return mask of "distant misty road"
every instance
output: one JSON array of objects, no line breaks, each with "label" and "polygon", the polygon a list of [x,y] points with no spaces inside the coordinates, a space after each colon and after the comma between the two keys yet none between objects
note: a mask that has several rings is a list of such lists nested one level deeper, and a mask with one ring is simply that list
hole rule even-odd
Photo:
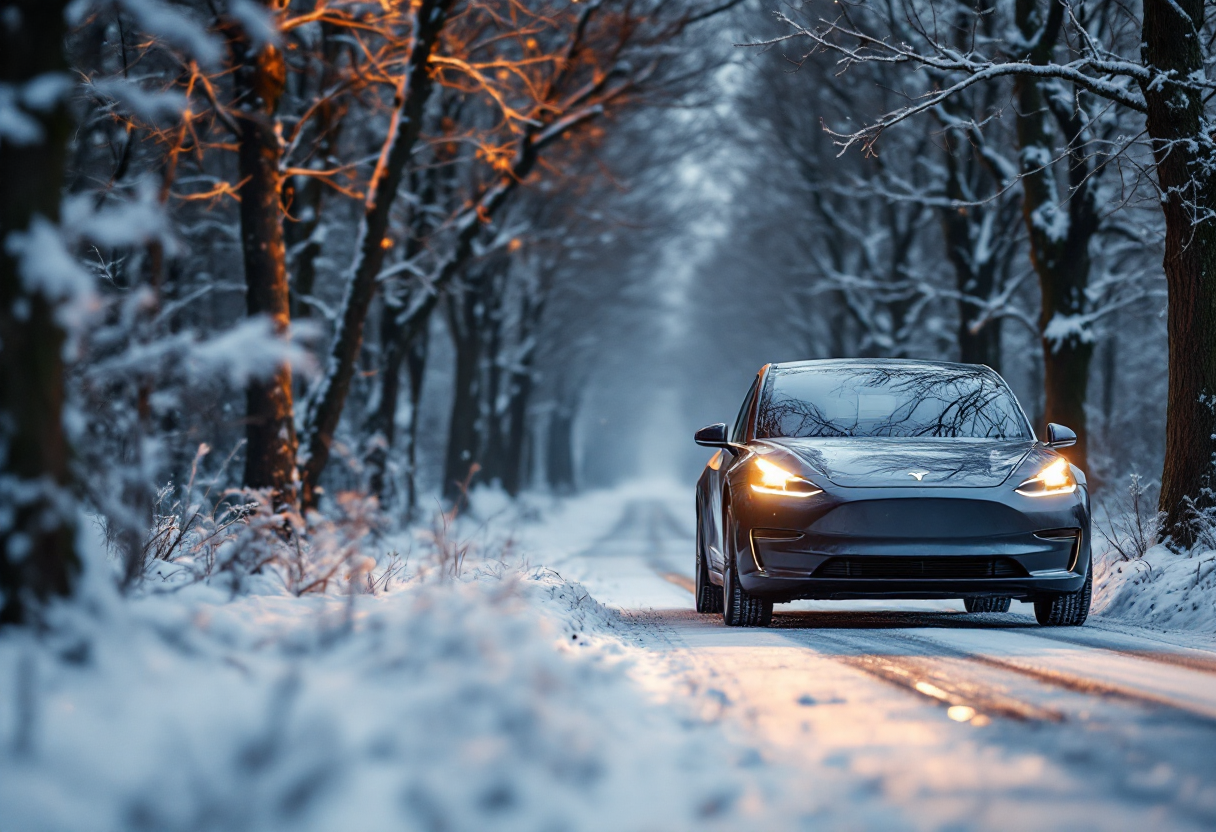
[{"label": "distant misty road", "polygon": [[960,602],[809,602],[777,606],[771,629],[724,628],[720,616],[701,616],[692,610],[693,541],[691,507],[685,513],[682,499],[658,497],[625,502],[613,530],[566,564],[600,601],[623,610],[630,641],[643,649],[634,675],[662,698],[683,699],[760,752],[761,764],[803,772],[807,804],[823,814],[826,828],[889,828],[892,818],[908,829],[1216,829],[1216,649],[1201,637],[1184,646],[1159,633],[1092,620],[1083,628],[1039,629],[1027,604],[1002,615],[965,615]]}]

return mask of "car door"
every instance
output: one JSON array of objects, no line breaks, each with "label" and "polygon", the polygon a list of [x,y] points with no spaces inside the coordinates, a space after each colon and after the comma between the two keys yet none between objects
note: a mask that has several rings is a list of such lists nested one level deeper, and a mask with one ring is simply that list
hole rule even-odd
[{"label": "car door", "polygon": [[[716,452],[707,466],[708,481],[707,496],[710,504],[702,507],[702,519],[709,527],[704,529],[708,560],[712,570],[721,574],[723,563],[722,494],[728,472],[735,462],[736,456],[728,450],[723,449]],[[759,385],[760,374],[757,374],[744,398],[735,421],[729,432],[730,442],[745,445],[748,437],[748,429],[754,401]]]}]

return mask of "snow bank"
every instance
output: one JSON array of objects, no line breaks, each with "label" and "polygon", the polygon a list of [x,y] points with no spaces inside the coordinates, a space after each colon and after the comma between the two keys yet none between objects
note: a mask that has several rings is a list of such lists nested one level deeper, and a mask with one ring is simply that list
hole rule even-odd
[{"label": "snow bank", "polygon": [[774,772],[757,770],[751,753],[732,749],[716,729],[646,699],[627,679],[628,649],[615,633],[622,625],[581,587],[548,570],[480,560],[466,563],[461,578],[415,577],[379,594],[292,595],[282,590],[236,596],[206,583],[131,600],[118,600],[95,562],[92,581],[78,602],[61,607],[45,633],[11,630],[0,634],[0,825],[13,832],[179,830],[648,830],[782,828],[767,815]]},{"label": "snow bank", "polygon": [[1111,495],[1094,520],[1094,613],[1104,618],[1140,626],[1210,633],[1216,632],[1216,518],[1205,512],[1194,517],[1197,543],[1189,552],[1179,554],[1158,543],[1164,515],[1157,511],[1157,500],[1151,492],[1157,487],[1132,474],[1126,493]]},{"label": "snow bank", "polygon": [[1216,552],[1200,548],[1185,554],[1176,554],[1161,544],[1150,547],[1141,557],[1125,557],[1113,550],[1100,551],[1095,547],[1094,613],[1103,617],[1139,625],[1170,629],[1186,629],[1201,632],[1216,632]]}]

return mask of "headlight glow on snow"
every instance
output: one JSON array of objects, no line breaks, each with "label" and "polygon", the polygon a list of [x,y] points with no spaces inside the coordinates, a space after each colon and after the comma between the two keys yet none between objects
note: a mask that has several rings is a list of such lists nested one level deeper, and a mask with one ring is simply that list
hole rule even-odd
[{"label": "headlight glow on snow", "polygon": [[791,474],[775,464],[758,457],[754,461],[760,473],[760,482],[751,484],[752,490],[759,493],[776,494],[798,497],[807,497],[822,493],[822,490],[817,488],[809,481]]},{"label": "headlight glow on snow", "polygon": [[1034,497],[1069,494],[1075,491],[1077,486],[1068,462],[1062,458],[1058,458],[1046,466],[1035,476],[1026,480],[1019,485],[1016,491],[1021,494]]}]

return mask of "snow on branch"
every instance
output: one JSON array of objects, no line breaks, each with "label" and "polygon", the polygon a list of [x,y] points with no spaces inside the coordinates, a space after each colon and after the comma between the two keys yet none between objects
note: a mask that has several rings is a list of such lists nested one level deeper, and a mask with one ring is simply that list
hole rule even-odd
[{"label": "snow on branch", "polygon": [[943,103],[973,86],[1002,78],[1021,76],[1057,79],[1143,114],[1146,102],[1138,87],[1166,83],[1206,92],[1216,89],[1216,85],[1201,76],[1181,80],[1102,50],[1070,13],[1069,23],[1081,33],[1083,52],[1071,60],[1062,62],[1036,62],[1022,57],[990,56],[951,47],[920,31],[928,46],[921,50],[902,40],[877,36],[852,23],[845,17],[829,20],[820,18],[816,28],[801,24],[782,11],[775,16],[793,32],[771,39],[738,45],[754,47],[769,47],[797,40],[810,41],[811,49],[794,63],[798,66],[817,51],[836,55],[840,74],[859,64],[907,64],[950,81],[913,99],[911,103],[879,116],[858,130],[843,133],[825,127],[844,152],[858,142],[868,152],[885,130],[928,111],[939,109]]},{"label": "snow on branch", "polygon": [[222,43],[189,15],[184,9],[173,7],[159,0],[75,0],[67,9],[68,22],[75,26],[82,24],[89,16],[107,9],[112,9],[124,12],[132,17],[142,31],[162,42],[184,51],[206,67],[213,68],[220,66],[223,55]]},{"label": "snow on branch", "polygon": [[35,216],[27,230],[11,232],[4,241],[7,252],[18,260],[20,273],[27,293],[41,295],[56,305],[59,322],[70,332],[78,330],[97,306],[94,279],[76,253],[84,242],[111,247],[129,246],[160,238],[171,251],[172,241],[168,236],[162,212],[149,188],[142,188],[136,201],[95,208],[90,197],[83,195],[67,198],[61,208],[62,222],[58,225],[41,216]]},{"label": "snow on branch", "polygon": [[244,320],[230,329],[206,338],[193,331],[178,332],[144,343],[136,343],[111,358],[97,362],[88,369],[89,376],[96,381],[116,380],[155,371],[165,375],[177,375],[194,384],[221,379],[237,389],[251,380],[269,378],[285,363],[295,370],[308,374],[315,372],[317,363],[302,341],[314,334],[308,326],[296,325],[290,339],[282,337],[269,317],[259,316]]}]

